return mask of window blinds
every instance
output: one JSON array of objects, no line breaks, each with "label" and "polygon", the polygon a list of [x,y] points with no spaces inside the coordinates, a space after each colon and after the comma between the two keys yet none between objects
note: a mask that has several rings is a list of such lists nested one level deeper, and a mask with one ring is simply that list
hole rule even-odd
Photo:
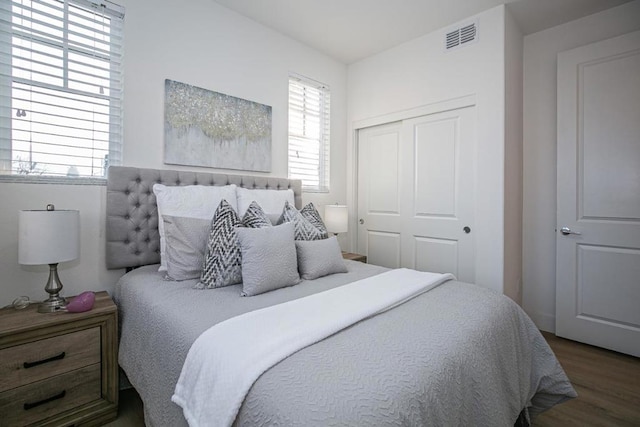
[{"label": "window blinds", "polygon": [[0,174],[40,176],[105,177],[108,164],[120,164],[122,140],[122,56],[124,9],[110,2],[87,0],[3,0],[0,5]]},{"label": "window blinds", "polygon": [[289,76],[289,127],[288,160],[289,178],[302,180],[303,190],[307,191],[328,192],[329,188],[330,108],[330,95],[329,88],[322,84],[300,76]]}]

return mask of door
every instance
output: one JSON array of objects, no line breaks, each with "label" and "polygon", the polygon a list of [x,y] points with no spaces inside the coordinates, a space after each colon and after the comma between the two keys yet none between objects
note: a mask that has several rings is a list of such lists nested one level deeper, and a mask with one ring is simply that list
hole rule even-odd
[{"label": "door", "polygon": [[358,136],[358,210],[360,222],[358,233],[358,251],[367,255],[370,263],[394,268],[407,267],[425,271],[453,273],[459,280],[475,282],[474,208],[473,179],[475,172],[474,160],[475,136],[474,107],[466,107],[360,130]]},{"label": "door", "polygon": [[398,269],[401,265],[400,251],[401,245],[401,197],[402,179],[400,175],[402,167],[402,121],[363,129],[358,132],[358,253],[367,255],[367,263]]},{"label": "door", "polygon": [[558,57],[558,126],[556,312],[556,335],[640,357],[640,31],[560,53]]}]

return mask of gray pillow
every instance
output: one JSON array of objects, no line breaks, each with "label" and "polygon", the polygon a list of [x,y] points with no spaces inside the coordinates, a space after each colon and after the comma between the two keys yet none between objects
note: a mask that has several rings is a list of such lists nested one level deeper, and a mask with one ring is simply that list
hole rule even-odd
[{"label": "gray pillow", "polygon": [[319,240],[327,237],[322,231],[317,228],[293,206],[287,202],[285,202],[285,206],[278,222],[279,224],[288,223],[293,223],[295,232],[295,240]]},{"label": "gray pillow", "polygon": [[295,241],[297,253],[298,265],[298,269],[302,279],[309,280],[336,273],[347,273],[347,268],[344,262],[339,244],[336,237],[334,236],[327,239],[310,241]]},{"label": "gray pillow", "polygon": [[296,250],[294,239],[294,226],[290,222],[279,226],[260,228],[237,228],[236,233],[241,252],[242,274],[242,296],[251,296],[299,283],[300,279],[298,272]]},{"label": "gray pillow", "polygon": [[270,219],[261,207],[256,201],[252,201],[245,213],[242,219],[242,225],[246,227],[253,228],[257,228],[270,227],[273,225]]},{"label": "gray pillow", "polygon": [[201,275],[208,237],[208,232],[211,225],[211,220],[189,217],[163,215],[166,244],[165,251],[166,259],[167,275],[169,279],[178,281],[197,278]]},{"label": "gray pillow", "polygon": [[240,258],[241,254],[236,239],[236,228],[242,224],[233,208],[227,201],[223,199],[214,213],[209,232],[203,267],[200,281],[196,284],[196,288],[218,288],[242,282],[241,262]]},{"label": "gray pillow", "polygon": [[319,213],[312,202],[310,202],[300,210],[300,214],[310,222],[315,228],[319,230],[321,234],[323,239],[329,238],[329,235],[325,225]]}]

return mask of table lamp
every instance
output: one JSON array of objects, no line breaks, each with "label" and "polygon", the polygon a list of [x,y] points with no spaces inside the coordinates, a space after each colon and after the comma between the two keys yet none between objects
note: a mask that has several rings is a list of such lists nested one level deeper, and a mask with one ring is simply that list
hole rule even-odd
[{"label": "table lamp", "polygon": [[336,235],[339,233],[346,233],[348,230],[348,211],[347,206],[335,204],[336,205],[325,205],[325,217],[324,219],[327,231],[332,233]]},{"label": "table lamp", "polygon": [[19,253],[18,260],[21,265],[37,265],[48,264],[50,268],[48,280],[44,290],[49,294],[49,298],[42,302],[38,307],[38,312],[43,313],[54,312],[65,308],[66,300],[58,294],[63,287],[58,275],[57,267],[58,263],[74,260],[79,257],[79,211],[73,210],[55,210],[55,206],[48,204],[45,210],[23,210],[19,212],[19,222],[18,233]]}]

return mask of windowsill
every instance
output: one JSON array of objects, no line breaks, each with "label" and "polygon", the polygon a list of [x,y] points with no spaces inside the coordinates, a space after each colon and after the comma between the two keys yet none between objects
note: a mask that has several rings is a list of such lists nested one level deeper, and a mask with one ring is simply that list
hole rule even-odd
[{"label": "windowsill", "polygon": [[106,186],[107,181],[106,178],[96,178],[82,177],[74,178],[70,177],[42,176],[12,175],[6,175],[0,174],[0,183],[16,183],[39,184],[51,184],[74,185],[85,185]]},{"label": "windowsill", "polygon": [[318,189],[308,189],[303,188],[302,191],[304,193],[320,193],[329,194],[330,192],[330,190]]}]

